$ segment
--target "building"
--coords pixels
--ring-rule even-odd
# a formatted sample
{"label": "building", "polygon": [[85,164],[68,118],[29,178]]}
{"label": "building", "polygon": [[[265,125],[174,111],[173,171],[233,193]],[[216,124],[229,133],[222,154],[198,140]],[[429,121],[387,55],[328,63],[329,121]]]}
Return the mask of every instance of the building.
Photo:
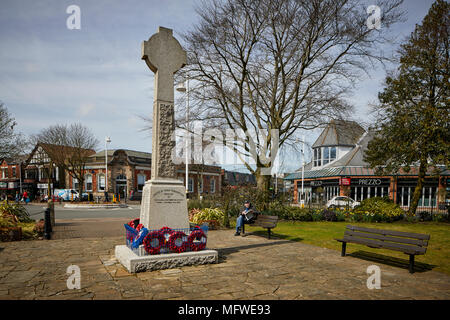
{"label": "building", "polygon": [[[27,190],[31,197],[31,199],[38,197],[43,197],[48,194],[48,188],[50,184],[50,190],[59,189],[63,189],[67,187],[66,178],[68,174],[64,168],[58,165],[63,159],[66,159],[74,148],[58,145],[43,143],[37,143],[34,148],[28,156],[24,164],[23,185],[22,184],[23,189]],[[81,150],[88,155],[96,152],[93,150],[83,149]],[[51,179],[49,180],[49,175]]]}
{"label": "building", "polygon": [[[108,194],[114,194],[121,199],[125,198],[135,200],[140,200],[142,196],[142,191],[146,181],[151,179],[151,153],[137,151],[124,149],[107,150],[107,161],[104,150],[90,156],[85,168],[86,172],[83,191],[93,194],[94,198],[99,197],[104,198],[106,182]],[[204,165],[189,164],[188,197],[193,197],[199,194],[220,194],[221,190],[221,182],[220,167]],[[185,165],[181,164],[176,167],[177,176],[186,186],[185,175]],[[78,189],[78,181],[67,174],[66,179],[68,187]],[[108,172],[106,177],[106,160],[107,162]]]}
{"label": "building", "polygon": [[12,200],[15,196],[16,192],[22,193],[21,186],[24,186],[22,182],[23,176],[23,171],[25,156],[20,156],[15,159],[9,158],[0,159],[0,197],[4,195],[8,196]]}
{"label": "building", "polygon": [[[83,149],[87,157],[84,169],[84,179],[83,192],[93,195],[94,199],[99,196],[103,201],[106,189],[111,198],[112,193],[118,197],[136,200],[140,200],[145,182],[151,178],[151,153],[124,149],[108,150],[107,157],[108,174],[106,176],[106,162],[104,150],[97,153],[93,150]],[[0,159],[0,196],[7,194],[14,198],[16,191],[27,190],[32,200],[36,198],[41,198],[48,194],[49,179],[48,168],[51,167],[51,177],[50,186],[51,190],[58,189],[74,189],[79,190],[79,181],[63,168],[57,165],[63,156],[70,154],[70,147],[39,143],[38,142],[30,154],[16,159]],[[221,194],[222,186],[222,175],[220,166],[189,164],[188,197],[195,197],[199,195],[210,195]],[[185,175],[185,164],[176,165],[177,176],[186,186]]]}
{"label": "building", "polygon": [[[343,121],[333,120],[322,132],[313,145],[313,160],[304,166],[303,194],[300,198],[302,185],[301,168],[295,172],[288,175],[285,179],[293,182],[294,192],[294,203],[300,203],[300,199],[304,200],[306,205],[311,204],[323,204],[336,195],[348,196],[357,201],[378,196],[387,196],[406,210],[408,209],[417,183],[418,167],[412,167],[409,172],[402,170],[395,174],[383,176],[377,175],[363,159],[368,143],[373,137],[373,133],[365,130],[354,121]],[[439,175],[434,175],[431,168],[427,173],[418,210],[422,209],[439,208],[439,203],[444,203],[449,194],[448,190],[450,170],[443,168],[438,168]]]}
{"label": "building", "polygon": [[222,169],[221,171],[222,177],[222,184],[224,187],[227,186],[256,186],[256,179],[254,175],[249,173],[245,173],[225,170],[226,169]]}

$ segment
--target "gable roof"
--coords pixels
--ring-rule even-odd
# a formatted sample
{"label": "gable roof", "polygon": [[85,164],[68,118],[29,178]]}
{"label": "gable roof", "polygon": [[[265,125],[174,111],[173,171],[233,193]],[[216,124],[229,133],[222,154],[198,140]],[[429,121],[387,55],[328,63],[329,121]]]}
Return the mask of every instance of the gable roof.
{"label": "gable roof", "polygon": [[354,146],[361,137],[365,132],[365,131],[359,124],[354,121],[342,120],[331,120],[330,122],[313,144],[312,147],[313,148],[321,146]]}
{"label": "gable roof", "polygon": [[[27,157],[25,163],[27,166],[40,146],[47,156],[51,158],[51,153],[56,152],[67,155],[68,154],[70,150],[76,150],[77,148],[69,146],[60,145],[38,142],[34,148]],[[90,155],[95,154],[95,150],[91,149],[84,149],[88,155]]]}

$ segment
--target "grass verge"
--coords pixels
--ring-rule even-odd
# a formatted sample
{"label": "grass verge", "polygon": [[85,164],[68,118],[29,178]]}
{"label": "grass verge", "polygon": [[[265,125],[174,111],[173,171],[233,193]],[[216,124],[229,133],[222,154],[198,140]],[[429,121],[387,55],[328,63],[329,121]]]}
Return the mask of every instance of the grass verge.
{"label": "grass verge", "polygon": [[[407,222],[383,223],[361,223],[339,222],[316,222],[280,221],[275,229],[272,230],[274,237],[300,242],[340,251],[341,249],[341,243],[333,239],[342,238],[347,225],[355,225],[363,227],[375,228],[427,234],[431,236],[426,254],[416,256],[415,260],[417,268],[431,269],[445,273],[450,275],[450,224],[438,222],[427,222],[411,223]],[[383,249],[370,248],[366,246],[357,244],[349,243],[347,246],[347,254],[352,254],[356,257],[379,260],[381,263],[407,265],[409,256],[401,252]],[[246,225],[246,232],[268,237],[266,229]]]}

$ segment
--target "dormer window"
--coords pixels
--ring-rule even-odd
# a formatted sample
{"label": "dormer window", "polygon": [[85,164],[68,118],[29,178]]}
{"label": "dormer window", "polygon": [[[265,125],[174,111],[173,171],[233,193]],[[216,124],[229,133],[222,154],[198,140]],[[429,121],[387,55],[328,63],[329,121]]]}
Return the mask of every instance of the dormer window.
{"label": "dormer window", "polygon": [[315,148],[314,151],[314,167],[320,166],[322,165],[321,162],[321,148],[319,147],[320,148]]}
{"label": "dormer window", "polygon": [[336,147],[323,147],[323,165],[327,164],[331,162],[336,159]]}
{"label": "dormer window", "polygon": [[314,153],[313,166],[315,167],[319,167],[327,164],[335,160],[336,158],[336,147],[316,147],[318,148],[314,148]]}

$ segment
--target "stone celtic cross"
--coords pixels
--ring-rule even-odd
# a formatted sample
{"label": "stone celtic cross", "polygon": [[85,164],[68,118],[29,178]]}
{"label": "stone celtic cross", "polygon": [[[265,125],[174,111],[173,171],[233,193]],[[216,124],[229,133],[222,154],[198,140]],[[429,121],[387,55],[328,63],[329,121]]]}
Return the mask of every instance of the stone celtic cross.
{"label": "stone celtic cross", "polygon": [[175,144],[172,136],[175,128],[174,113],[174,73],[187,64],[187,56],[180,44],[173,36],[173,30],[159,26],[158,32],[142,43],[142,58],[148,66],[155,74],[154,100],[153,109],[152,146],[152,162],[151,179],[166,178],[176,178],[176,171],[175,166],[172,160],[172,154]]}

